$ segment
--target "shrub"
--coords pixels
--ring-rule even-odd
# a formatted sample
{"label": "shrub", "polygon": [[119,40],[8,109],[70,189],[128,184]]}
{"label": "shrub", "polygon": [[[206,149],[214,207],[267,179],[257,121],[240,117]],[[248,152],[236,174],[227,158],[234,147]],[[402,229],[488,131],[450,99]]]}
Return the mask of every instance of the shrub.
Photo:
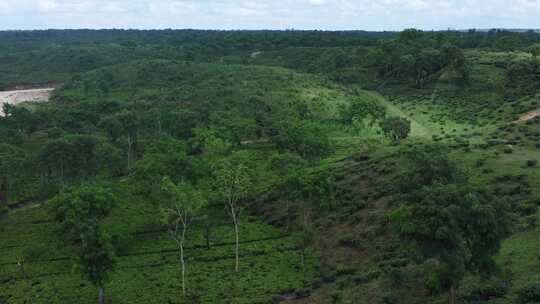
{"label": "shrub", "polygon": [[535,303],[540,302],[540,282],[534,282],[536,283],[531,283],[520,290],[518,292],[518,299],[519,303],[525,304],[530,303]]}
{"label": "shrub", "polygon": [[2,204],[0,204],[0,220],[1,220],[6,217],[9,213],[10,209],[6,206]]}
{"label": "shrub", "polygon": [[503,149],[503,153],[508,154],[512,154],[513,152],[513,148],[509,147],[507,147]]}
{"label": "shrub", "polygon": [[399,297],[396,295],[391,293],[387,293],[382,295],[378,302],[380,304],[396,304],[400,303]]}
{"label": "shrub", "polygon": [[485,165],[485,161],[487,160],[483,159],[477,159],[474,165],[477,168],[483,167]]}
{"label": "shrub", "polygon": [[530,159],[532,160],[527,160],[526,162],[526,166],[529,167],[536,167],[538,163],[538,161],[536,160],[534,160]]}
{"label": "shrub", "polygon": [[522,204],[520,204],[517,208],[517,210],[520,214],[525,215],[530,215],[534,213],[536,213],[538,206],[533,202],[526,202]]}
{"label": "shrub", "polygon": [[504,282],[490,282],[479,286],[473,289],[469,292],[461,297],[464,301],[475,303],[483,301],[489,301],[490,299],[502,297],[507,293],[508,289],[508,285]]}
{"label": "shrub", "polygon": [[523,218],[523,230],[525,231],[527,230],[536,228],[538,225],[539,216],[535,214],[534,215],[530,215]]}

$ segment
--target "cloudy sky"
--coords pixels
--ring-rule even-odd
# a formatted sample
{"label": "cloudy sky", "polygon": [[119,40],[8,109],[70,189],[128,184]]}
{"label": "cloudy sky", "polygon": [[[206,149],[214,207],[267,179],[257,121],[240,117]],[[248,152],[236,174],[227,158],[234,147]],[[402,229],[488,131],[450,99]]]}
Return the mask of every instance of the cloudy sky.
{"label": "cloudy sky", "polygon": [[381,30],[396,30],[412,27],[428,30],[432,29],[503,28],[540,28],[540,0],[0,0],[0,29],[92,28],[137,28],[142,29],[165,28],[230,29],[323,29],[329,30],[348,29]]}

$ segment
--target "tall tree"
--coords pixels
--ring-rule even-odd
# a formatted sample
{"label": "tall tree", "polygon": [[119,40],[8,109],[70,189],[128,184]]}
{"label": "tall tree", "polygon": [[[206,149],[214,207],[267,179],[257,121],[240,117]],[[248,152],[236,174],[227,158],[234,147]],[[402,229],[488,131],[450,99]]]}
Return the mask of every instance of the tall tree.
{"label": "tall tree", "polygon": [[184,255],[184,246],[188,229],[194,218],[200,215],[202,210],[206,206],[207,201],[203,193],[194,189],[191,185],[184,183],[176,184],[166,176],[162,181],[161,186],[166,195],[166,198],[161,207],[162,221],[167,227],[170,236],[176,243],[180,252],[182,288],[183,295],[186,291],[185,277],[186,269]]}
{"label": "tall tree", "polygon": [[75,256],[75,267],[97,287],[99,292],[98,299],[98,304],[105,304],[105,285],[108,275],[115,265],[115,252],[111,237],[103,225],[102,221],[109,213],[116,199],[112,192],[102,187],[91,185],[84,185],[77,187],[69,188],[51,200],[56,212],[55,216],[58,237],[70,248]]}
{"label": "tall tree", "polygon": [[305,266],[305,252],[313,237],[313,228],[311,218],[314,209],[325,209],[332,208],[334,200],[333,182],[326,172],[305,173],[301,171],[289,176],[286,182],[286,187],[289,191],[288,198],[292,200],[298,205],[300,225],[301,229],[300,236],[300,255],[301,267],[304,272]]}
{"label": "tall tree", "polygon": [[218,169],[214,172],[215,180],[215,185],[219,196],[224,202],[233,222],[235,235],[235,271],[239,273],[239,257],[240,219],[241,215],[244,208],[243,201],[247,196],[252,186],[251,174],[251,170],[248,164],[249,160],[249,156],[244,153],[238,152],[225,159],[218,165]]}
{"label": "tall tree", "polygon": [[8,204],[9,202],[11,192],[15,186],[18,178],[19,174],[21,174],[22,166],[21,166],[25,158],[25,151],[15,146],[7,144],[0,144],[0,206],[2,202],[3,203]]}
{"label": "tall tree", "polygon": [[492,257],[499,251],[502,239],[509,234],[508,216],[503,202],[490,195],[486,190],[463,184],[451,184],[426,187],[414,192],[402,206],[390,216],[400,237],[412,246],[416,255],[425,259],[435,261],[428,280],[429,287],[437,291],[448,290],[449,304],[456,304],[456,291],[467,271],[476,271],[482,273],[488,273],[493,270],[495,265]]}
{"label": "tall tree", "polygon": [[133,158],[134,148],[137,142],[138,134],[138,118],[135,113],[129,110],[123,110],[123,111],[115,115],[115,120],[119,123],[121,132],[125,136],[127,145],[126,149],[127,157],[127,165],[128,171],[131,167],[132,160]]}
{"label": "tall tree", "polygon": [[298,189],[293,188],[296,186],[294,176],[306,167],[307,161],[299,155],[292,153],[281,153],[271,157],[269,160],[269,168],[275,175],[275,182],[276,186],[274,190],[280,197],[285,197],[284,204],[285,204],[284,209],[286,216],[285,230],[288,232],[291,225],[291,218],[293,217],[291,205],[293,200],[289,195]]}
{"label": "tall tree", "polygon": [[375,99],[369,98],[369,99],[357,97],[352,97],[349,102],[340,108],[340,119],[346,128],[350,129],[356,132],[362,131],[366,127],[371,127],[378,121],[384,118],[386,114],[386,109],[378,103]]}
{"label": "tall tree", "polygon": [[436,291],[447,291],[450,304],[456,304],[456,290],[467,271],[489,273],[496,267],[492,258],[499,250],[502,239],[509,234],[511,225],[506,203],[496,198],[485,189],[470,183],[465,173],[449,160],[446,151],[438,147],[428,147],[411,153],[409,171],[403,174],[402,189],[401,206],[391,214],[390,219],[404,244],[413,251],[419,262],[432,261],[428,282],[429,287]]}
{"label": "tall tree", "polygon": [[10,209],[6,206],[4,205],[0,205],[0,221],[7,217],[9,213]]}

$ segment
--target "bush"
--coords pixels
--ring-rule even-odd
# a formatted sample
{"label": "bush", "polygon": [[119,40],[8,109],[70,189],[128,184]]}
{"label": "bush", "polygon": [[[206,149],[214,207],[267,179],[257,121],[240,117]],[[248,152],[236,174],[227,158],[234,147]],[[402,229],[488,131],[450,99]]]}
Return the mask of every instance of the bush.
{"label": "bush", "polygon": [[26,247],[23,251],[23,255],[24,261],[32,263],[48,259],[51,255],[49,248],[43,245],[35,245],[30,247]]}
{"label": "bush", "polygon": [[395,294],[394,294],[391,292],[390,292],[382,295],[379,299],[377,303],[380,304],[396,304],[401,303],[400,298],[400,297]]}
{"label": "bush", "polygon": [[479,286],[473,289],[470,292],[460,297],[467,302],[477,303],[478,302],[488,301],[494,298],[499,298],[503,296],[507,293],[508,289],[508,285],[504,282],[490,282]]}
{"label": "bush", "polygon": [[524,217],[523,216],[522,225],[523,231],[529,230],[538,227],[538,222],[539,218],[538,215],[534,214],[535,215],[531,215]]}
{"label": "bush", "polygon": [[339,276],[350,275],[355,273],[356,271],[357,270],[352,267],[346,265],[340,264],[336,266],[336,274]]}
{"label": "bush", "polygon": [[534,160],[530,159],[532,160],[527,160],[526,162],[526,166],[529,167],[536,167],[538,163],[538,161],[536,160]]}
{"label": "bush", "polygon": [[508,154],[512,154],[513,152],[513,148],[509,147],[507,147],[503,149],[503,153]]}
{"label": "bush", "polygon": [[525,304],[532,303],[536,303],[540,302],[540,283],[538,282],[534,282],[536,283],[531,283],[520,290],[518,292],[518,299],[519,303]]}
{"label": "bush", "polygon": [[6,217],[7,217],[8,214],[10,210],[8,207],[2,204],[0,204],[0,220]]}
{"label": "bush", "polygon": [[538,207],[535,203],[531,202],[527,202],[518,206],[517,209],[518,212],[523,215],[529,215],[533,214],[537,212]]}

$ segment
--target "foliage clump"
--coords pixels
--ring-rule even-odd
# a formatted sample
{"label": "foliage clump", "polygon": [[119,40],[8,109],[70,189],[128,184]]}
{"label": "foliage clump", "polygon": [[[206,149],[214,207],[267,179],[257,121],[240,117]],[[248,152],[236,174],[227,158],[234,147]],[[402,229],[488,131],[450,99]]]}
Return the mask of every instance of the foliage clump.
{"label": "foliage clump", "polygon": [[393,212],[390,217],[399,236],[416,255],[417,262],[426,264],[427,273],[426,285],[434,291],[448,291],[450,304],[456,303],[456,293],[461,281],[467,272],[478,272],[484,274],[492,274],[496,267],[493,257],[499,250],[503,239],[510,234],[511,219],[505,202],[495,197],[486,189],[471,182],[466,173],[459,169],[440,148],[430,147],[424,150],[419,148],[413,152],[410,158],[413,170],[404,176],[406,180],[402,182],[404,193],[400,200],[402,204]]}

